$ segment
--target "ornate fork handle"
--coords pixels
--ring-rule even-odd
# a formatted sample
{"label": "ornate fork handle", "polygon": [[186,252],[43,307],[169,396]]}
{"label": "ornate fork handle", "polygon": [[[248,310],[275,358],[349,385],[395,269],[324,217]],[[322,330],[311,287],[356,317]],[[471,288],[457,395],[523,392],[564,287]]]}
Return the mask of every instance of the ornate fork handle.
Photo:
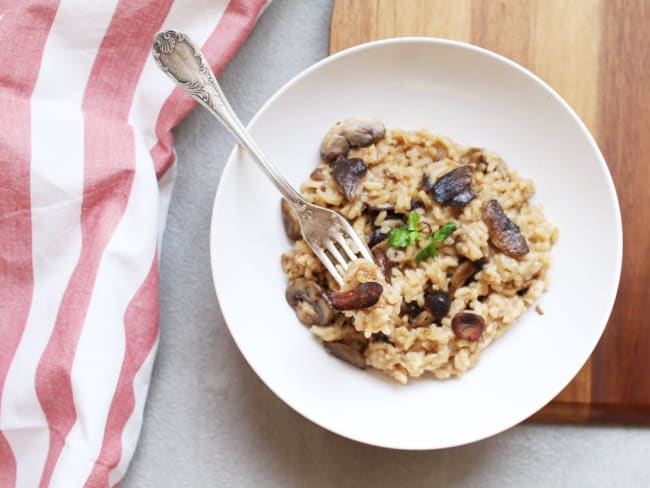
{"label": "ornate fork handle", "polygon": [[161,69],[179,86],[216,116],[235,137],[241,145],[245,147],[256,162],[264,172],[273,182],[286,199],[299,211],[305,210],[306,202],[267,159],[234,112],[223,93],[209,65],[201,52],[184,33],[176,30],[166,30],[156,34],[152,50],[153,56]]}

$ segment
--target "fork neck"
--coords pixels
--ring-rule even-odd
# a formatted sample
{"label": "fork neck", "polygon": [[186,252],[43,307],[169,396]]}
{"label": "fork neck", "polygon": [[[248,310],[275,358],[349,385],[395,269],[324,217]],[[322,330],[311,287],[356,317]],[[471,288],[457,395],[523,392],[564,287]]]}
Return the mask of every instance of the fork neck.
{"label": "fork neck", "polygon": [[228,129],[242,146],[249,152],[253,159],[271,180],[286,199],[299,211],[304,210],[307,205],[305,201],[270,162],[262,152],[234,112],[222,91],[209,65],[200,50],[184,33],[174,30],[168,30],[156,34],[152,50],[154,58],[164,72],[179,86],[200,103]]}

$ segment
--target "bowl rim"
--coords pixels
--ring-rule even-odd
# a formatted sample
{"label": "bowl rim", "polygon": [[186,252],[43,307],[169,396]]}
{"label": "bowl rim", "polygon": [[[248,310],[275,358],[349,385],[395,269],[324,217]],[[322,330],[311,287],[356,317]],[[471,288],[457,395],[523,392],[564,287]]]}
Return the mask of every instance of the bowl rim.
{"label": "bowl rim", "polygon": [[382,39],[357,45],[328,56],[300,71],[275,91],[260,107],[246,126],[250,129],[275,101],[294,85],[322,67],[343,58],[362,51],[395,44],[427,44],[464,49],[493,59],[508,66],[536,83],[557,102],[575,122],[591,148],[601,168],[608,190],[608,196],[614,212],[615,222],[615,275],[604,310],[609,311],[598,332],[594,334],[588,349],[590,353],[544,404],[525,415],[514,418],[506,425],[499,425],[485,433],[468,437],[464,440],[429,446],[415,445],[398,441],[375,442],[344,432],[335,425],[321,421],[303,412],[291,401],[287,399],[276,390],[276,386],[266,381],[265,375],[256,368],[242,350],[235,335],[231,330],[229,313],[221,307],[222,300],[215,267],[217,259],[215,242],[216,234],[216,210],[219,206],[224,194],[222,180],[234,167],[233,161],[242,150],[235,144],[226,161],[213,202],[210,224],[209,238],[211,271],[215,291],[225,323],[233,340],[247,363],[264,384],[280,399],[298,414],[319,426],[338,435],[364,444],[387,448],[416,451],[440,449],[464,445],[488,438],[514,427],[538,411],[559,394],[575,377],[590,357],[603,334],[612,312],[620,284],[623,254],[623,237],[622,220],[618,196],[609,168],[592,134],[572,107],[548,84],[540,77],[511,59],[487,49],[462,41],[433,37],[406,36]]}

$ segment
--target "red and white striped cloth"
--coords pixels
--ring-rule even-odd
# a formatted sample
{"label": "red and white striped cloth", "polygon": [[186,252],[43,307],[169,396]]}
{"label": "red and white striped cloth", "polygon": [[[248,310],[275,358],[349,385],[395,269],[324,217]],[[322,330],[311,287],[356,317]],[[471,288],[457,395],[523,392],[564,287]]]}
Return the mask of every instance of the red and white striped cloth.
{"label": "red and white striped cloth", "polygon": [[138,439],[158,338],[158,251],[174,176],[174,156],[171,130],[195,105],[157,69],[150,54],[153,35],[162,28],[184,29],[200,46],[217,74],[246,39],[267,0],[0,0],[0,487],[101,487],[117,485],[125,473]]}

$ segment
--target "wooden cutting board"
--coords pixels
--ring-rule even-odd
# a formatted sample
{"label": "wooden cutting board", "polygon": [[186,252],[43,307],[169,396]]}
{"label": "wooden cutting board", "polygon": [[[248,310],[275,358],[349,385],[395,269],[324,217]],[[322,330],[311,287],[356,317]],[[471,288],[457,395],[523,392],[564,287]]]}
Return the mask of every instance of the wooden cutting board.
{"label": "wooden cutting board", "polygon": [[403,36],[431,36],[465,41],[500,53],[531,70],[551,85],[575,110],[595,136],[612,173],[621,205],[624,233],[624,251],[623,268],[617,301],[605,333],[592,356],[570,385],[556,399],[531,418],[542,421],[650,423],[650,71],[650,42],[647,28],[650,24],[650,0],[335,0],[331,24],[330,53],[372,40]]}

